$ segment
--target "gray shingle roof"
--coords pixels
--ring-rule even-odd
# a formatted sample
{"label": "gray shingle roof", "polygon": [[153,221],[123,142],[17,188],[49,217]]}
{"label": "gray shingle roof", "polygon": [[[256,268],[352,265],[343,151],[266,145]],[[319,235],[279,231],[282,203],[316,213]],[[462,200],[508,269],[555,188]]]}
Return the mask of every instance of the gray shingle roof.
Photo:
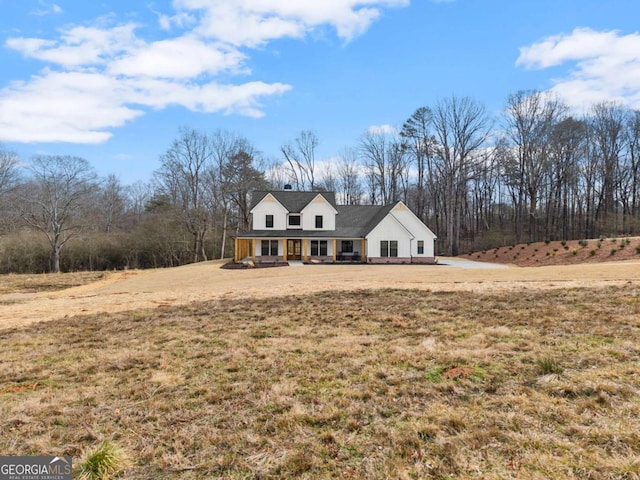
{"label": "gray shingle roof", "polygon": [[253,231],[241,233],[238,237],[287,238],[311,237],[324,238],[364,238],[391,210],[396,204],[383,206],[375,205],[360,205],[356,206],[346,205],[336,205],[334,192],[303,192],[286,190],[288,191],[262,191],[252,192],[251,210],[263,199],[266,194],[270,193],[290,212],[298,213],[312,200],[320,193],[326,198],[337,211],[336,222],[336,229],[332,231],[311,231],[294,229],[290,230],[271,230]]}
{"label": "gray shingle roof", "polygon": [[338,212],[336,219],[336,236],[347,238],[349,237],[353,238],[364,237],[387,215],[394,205],[381,206],[373,205],[357,206],[341,205],[336,207]]}
{"label": "gray shingle roof", "polygon": [[285,190],[281,191],[253,191],[252,196],[250,210],[254,208],[269,192],[291,213],[298,213],[320,193],[335,209],[336,205],[335,196],[334,192],[302,191]]}

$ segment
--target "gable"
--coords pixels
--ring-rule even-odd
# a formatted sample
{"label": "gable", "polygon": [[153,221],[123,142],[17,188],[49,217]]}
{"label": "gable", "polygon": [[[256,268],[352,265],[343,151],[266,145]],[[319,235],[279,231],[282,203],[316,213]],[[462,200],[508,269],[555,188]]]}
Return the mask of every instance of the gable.
{"label": "gable", "polygon": [[[288,210],[270,193],[266,193],[260,200],[256,202],[251,209],[249,213],[255,213],[255,211],[260,210],[272,211],[279,212],[283,210],[288,214]],[[252,202],[253,204],[253,197]]]}
{"label": "gable", "polygon": [[324,194],[318,193],[312,200],[307,203],[301,211],[303,213],[310,210],[319,211],[326,211],[331,212],[334,214],[338,214],[338,212],[334,206],[324,197]]}
{"label": "gable", "polygon": [[334,192],[325,192],[282,190],[275,190],[273,191],[256,191],[252,192],[252,201],[250,207],[251,210],[256,207],[258,203],[268,195],[269,195],[277,201],[290,213],[299,213],[312,201],[321,195],[334,209],[336,205]]}
{"label": "gable", "polygon": [[399,238],[413,239],[414,235],[391,213],[389,213],[365,236],[369,240],[375,241],[378,239],[401,239]]}
{"label": "gable", "polygon": [[437,237],[403,202],[398,202],[391,210],[391,214],[409,231],[411,232],[413,236],[417,238],[435,240]]}

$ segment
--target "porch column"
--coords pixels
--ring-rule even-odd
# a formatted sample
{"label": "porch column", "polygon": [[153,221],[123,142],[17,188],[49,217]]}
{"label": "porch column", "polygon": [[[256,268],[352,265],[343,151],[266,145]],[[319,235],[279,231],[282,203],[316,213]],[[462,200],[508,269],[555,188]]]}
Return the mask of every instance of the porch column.
{"label": "porch column", "polygon": [[286,238],[282,240],[283,244],[283,262],[287,262],[287,240]]}
{"label": "porch column", "polygon": [[333,260],[334,264],[336,262],[337,248],[337,241],[334,237],[333,242]]}
{"label": "porch column", "polygon": [[252,261],[255,262],[256,258],[256,251],[257,241],[255,238],[251,240],[252,242],[252,252],[251,250]]}
{"label": "porch column", "polygon": [[307,262],[308,258],[307,253],[307,240],[305,237],[302,242],[302,257],[304,262]]}
{"label": "porch column", "polygon": [[366,262],[366,239],[363,238],[361,241],[361,260],[362,262]]}

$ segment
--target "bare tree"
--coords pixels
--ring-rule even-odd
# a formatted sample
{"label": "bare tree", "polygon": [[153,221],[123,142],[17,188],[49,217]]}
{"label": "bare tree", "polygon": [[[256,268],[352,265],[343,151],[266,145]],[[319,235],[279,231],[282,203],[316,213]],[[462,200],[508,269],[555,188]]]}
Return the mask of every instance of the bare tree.
{"label": "bare tree", "polygon": [[281,147],[281,151],[289,167],[289,172],[296,186],[296,190],[314,190],[315,184],[315,153],[319,142],[315,133],[308,130],[300,132],[294,140],[285,144]]}
{"label": "bare tree", "polygon": [[110,233],[114,227],[123,220],[125,208],[125,194],[124,189],[116,175],[110,174],[104,180],[101,184],[98,193],[97,201],[99,214],[102,219],[101,226],[101,230],[106,233]]}
{"label": "bare tree", "polygon": [[367,132],[362,137],[360,143],[360,153],[364,161],[364,166],[370,191],[369,195],[373,204],[378,200],[383,204],[388,204],[401,199],[406,199],[407,189],[408,159],[404,145],[394,134]]}
{"label": "bare tree", "polygon": [[629,171],[631,185],[630,186],[630,206],[629,213],[632,219],[631,233],[635,233],[640,226],[640,131],[640,111],[636,110],[630,113],[626,131],[628,150],[628,154],[627,167]]}
{"label": "bare tree", "polygon": [[240,139],[237,144],[236,150],[232,153],[223,166],[221,174],[224,189],[228,198],[238,211],[239,222],[238,227],[246,230],[249,226],[249,221],[250,213],[249,209],[251,192],[255,190],[261,190],[267,188],[267,183],[264,177],[264,173],[257,168],[259,153],[251,143],[245,139]]}
{"label": "bare tree", "polygon": [[446,225],[446,235],[447,251],[449,255],[458,255],[459,252],[463,210],[467,196],[467,184],[474,169],[474,164],[483,159],[478,150],[485,144],[489,134],[490,127],[487,115],[484,107],[469,97],[453,97],[439,101],[433,111],[433,124],[437,145],[438,169],[444,185],[444,210]]}
{"label": "bare tree", "polygon": [[171,199],[172,203],[190,235],[193,237],[192,250],[193,261],[207,260],[205,245],[205,237],[210,227],[210,212],[209,208],[211,191],[208,181],[210,176],[212,157],[211,141],[208,135],[193,129],[183,127],[167,152],[161,156],[161,168],[154,174],[160,187]]}
{"label": "bare tree", "polygon": [[595,153],[600,160],[599,167],[601,172],[602,186],[597,216],[601,220],[603,227],[609,231],[615,231],[617,224],[617,218],[615,209],[616,195],[616,177],[619,172],[619,166],[621,153],[624,147],[624,128],[627,121],[625,109],[619,104],[608,102],[604,102],[594,105],[590,118]]}
{"label": "bare tree", "polygon": [[84,225],[81,216],[82,210],[96,185],[96,175],[89,163],[85,159],[69,156],[35,156],[32,161],[29,170],[31,174],[31,181],[23,186],[21,216],[27,224],[45,234],[52,251],[53,272],[59,272],[61,252],[66,243],[77,234]]}
{"label": "bare tree", "polygon": [[345,148],[339,157],[337,167],[337,189],[338,196],[342,204],[349,205],[360,205],[364,194],[362,186],[360,170],[361,168],[358,160],[357,151],[354,149]]}
{"label": "bare tree", "polygon": [[9,217],[13,217],[11,210],[8,205],[9,204],[7,195],[16,185],[19,177],[18,173],[19,157],[14,153],[4,149],[0,144],[0,231],[4,230],[9,228]]}
{"label": "bare tree", "polygon": [[18,155],[5,149],[0,144],[0,196],[6,193],[8,189],[15,185],[18,179],[18,171],[19,159]]}
{"label": "bare tree", "polygon": [[[400,135],[403,139],[407,148],[407,152],[412,158],[416,168],[415,189],[415,200],[414,211],[422,220],[426,219],[427,198],[426,186],[427,182],[434,183],[434,174],[433,157],[435,150],[435,140],[432,132],[433,124],[433,114],[430,108],[426,107],[420,107],[407,119],[403,125]],[[434,193],[435,189],[430,189]]]}
{"label": "bare tree", "polygon": [[538,221],[538,207],[539,195],[545,179],[548,175],[550,166],[549,153],[551,138],[556,124],[564,118],[567,111],[567,106],[548,94],[535,91],[531,92],[520,91],[508,97],[505,117],[509,136],[515,148],[517,165],[513,165],[509,170],[519,176],[511,180],[518,188],[518,207],[527,207],[529,241],[533,242],[537,241]]}

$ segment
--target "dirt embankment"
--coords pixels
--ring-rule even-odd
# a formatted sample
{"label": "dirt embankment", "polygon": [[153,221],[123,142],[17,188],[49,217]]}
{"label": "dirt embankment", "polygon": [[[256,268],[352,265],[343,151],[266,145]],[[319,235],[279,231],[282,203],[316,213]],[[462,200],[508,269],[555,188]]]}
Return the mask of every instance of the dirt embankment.
{"label": "dirt embankment", "polygon": [[629,260],[640,260],[640,237],[620,237],[618,238],[604,238],[600,239],[542,242],[505,246],[464,255],[461,258],[484,262],[508,264],[526,267],[557,265],[571,265],[589,263],[615,262]]}

